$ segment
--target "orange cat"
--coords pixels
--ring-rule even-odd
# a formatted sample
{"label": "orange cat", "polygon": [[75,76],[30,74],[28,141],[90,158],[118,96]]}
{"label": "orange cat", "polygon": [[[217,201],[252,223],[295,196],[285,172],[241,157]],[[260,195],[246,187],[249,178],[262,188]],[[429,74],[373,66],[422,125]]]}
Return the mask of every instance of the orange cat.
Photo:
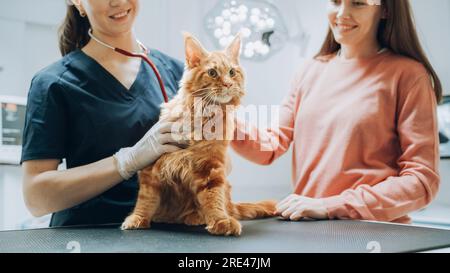
{"label": "orange cat", "polygon": [[[231,200],[231,187],[226,178],[227,151],[230,137],[234,131],[234,124],[227,119],[228,111],[226,106],[238,106],[244,93],[244,74],[239,64],[239,57],[241,46],[241,40],[238,35],[230,46],[223,52],[209,52],[204,49],[198,40],[186,33],[185,38],[186,62],[186,70],[183,77],[180,90],[176,97],[162,107],[161,119],[180,120],[180,113],[190,113],[188,122],[194,123],[194,111],[199,98],[203,99],[202,103],[219,107],[223,110],[223,140],[195,140],[191,132],[190,136],[190,144],[188,148],[171,154],[165,154],[156,162],[139,173],[140,188],[137,202],[133,213],[127,217],[122,225],[122,229],[134,229],[149,228],[151,222],[182,223],[189,225],[206,225],[206,229],[212,234],[219,235],[232,235],[237,236],[241,234],[241,225],[237,220],[253,219],[273,216],[275,209],[275,201],[265,201],[253,204],[249,203],[234,204]],[[201,125],[206,125],[214,116],[209,117],[201,117]]]}

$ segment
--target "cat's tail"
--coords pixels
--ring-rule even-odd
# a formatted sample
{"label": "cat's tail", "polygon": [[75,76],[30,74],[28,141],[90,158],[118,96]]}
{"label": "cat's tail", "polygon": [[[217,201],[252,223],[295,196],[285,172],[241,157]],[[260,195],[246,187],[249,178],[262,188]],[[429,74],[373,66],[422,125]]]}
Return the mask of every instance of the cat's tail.
{"label": "cat's tail", "polygon": [[231,212],[232,216],[239,220],[249,220],[262,218],[273,217],[276,210],[275,206],[277,202],[272,200],[266,200],[268,201],[263,201],[255,203],[241,203],[233,204],[232,210]]}

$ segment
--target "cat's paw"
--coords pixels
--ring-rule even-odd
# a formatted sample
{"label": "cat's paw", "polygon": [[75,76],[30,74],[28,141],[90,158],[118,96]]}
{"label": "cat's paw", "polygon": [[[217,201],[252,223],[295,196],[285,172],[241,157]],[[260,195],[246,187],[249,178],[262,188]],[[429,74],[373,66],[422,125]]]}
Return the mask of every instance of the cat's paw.
{"label": "cat's paw", "polygon": [[275,200],[269,200],[261,202],[261,206],[262,205],[265,207],[266,215],[264,216],[269,217],[273,217],[275,215],[276,211],[276,206],[278,202]]}
{"label": "cat's paw", "polygon": [[226,218],[228,219],[224,219],[216,221],[207,226],[207,228],[206,228],[211,234],[215,235],[236,236],[240,236],[241,234],[242,228],[240,222],[233,218]]}
{"label": "cat's paw", "polygon": [[131,230],[142,229],[146,229],[150,228],[150,221],[141,216],[133,214],[133,215],[128,216],[122,224],[121,229],[124,230]]}
{"label": "cat's paw", "polygon": [[204,225],[205,223],[205,219],[199,213],[195,212],[188,215],[184,218],[184,224],[188,225],[189,226],[197,226]]}

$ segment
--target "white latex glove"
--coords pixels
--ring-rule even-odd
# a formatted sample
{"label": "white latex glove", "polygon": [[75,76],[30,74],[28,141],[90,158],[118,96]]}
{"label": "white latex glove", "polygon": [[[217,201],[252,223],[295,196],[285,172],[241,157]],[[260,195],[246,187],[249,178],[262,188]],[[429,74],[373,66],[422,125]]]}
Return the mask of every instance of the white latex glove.
{"label": "white latex glove", "polygon": [[118,170],[124,180],[128,180],[137,172],[152,164],[164,154],[167,153],[171,153],[179,150],[186,146],[188,142],[182,138],[181,134],[175,133],[171,133],[171,129],[174,124],[175,123],[161,120],[153,126],[139,142],[132,147],[120,149],[114,156]]}

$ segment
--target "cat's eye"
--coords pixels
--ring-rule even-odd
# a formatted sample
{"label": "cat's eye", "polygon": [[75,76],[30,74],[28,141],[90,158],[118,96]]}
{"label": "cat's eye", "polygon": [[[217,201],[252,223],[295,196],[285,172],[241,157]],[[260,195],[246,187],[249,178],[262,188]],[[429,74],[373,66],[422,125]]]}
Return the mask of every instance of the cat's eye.
{"label": "cat's eye", "polygon": [[229,72],[230,77],[235,77],[236,76],[236,72],[235,69],[231,69]]}
{"label": "cat's eye", "polygon": [[340,5],[340,0],[330,0],[330,3],[334,5]]}
{"label": "cat's eye", "polygon": [[362,7],[360,6],[365,6],[368,4],[366,2],[360,1],[353,1],[353,5],[355,6]]}
{"label": "cat's eye", "polygon": [[218,76],[218,72],[214,69],[209,69],[208,72],[208,76],[213,77],[211,78],[216,78]]}

